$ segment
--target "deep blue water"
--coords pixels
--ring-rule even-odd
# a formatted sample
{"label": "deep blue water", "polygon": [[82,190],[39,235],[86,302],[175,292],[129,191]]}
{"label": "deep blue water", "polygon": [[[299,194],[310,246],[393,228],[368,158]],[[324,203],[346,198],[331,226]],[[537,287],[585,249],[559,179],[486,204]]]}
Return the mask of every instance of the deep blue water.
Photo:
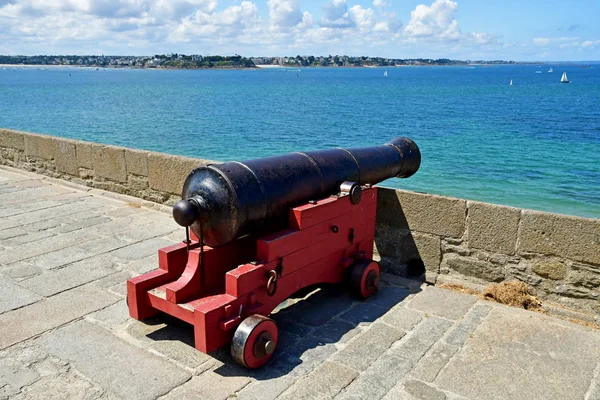
{"label": "deep blue water", "polygon": [[[351,147],[383,144],[393,137],[403,135],[414,139],[421,148],[423,160],[420,171],[410,179],[385,181],[387,186],[535,209],[591,217],[600,217],[600,64],[581,69],[578,65],[554,65],[554,73],[547,73],[548,67],[525,66],[388,68],[388,77],[383,76],[384,69],[318,69],[239,71],[185,71],[64,69],[0,68],[0,126],[97,142],[216,160],[240,160],[288,152],[341,146]],[[571,84],[558,83],[563,70],[568,73]]]}

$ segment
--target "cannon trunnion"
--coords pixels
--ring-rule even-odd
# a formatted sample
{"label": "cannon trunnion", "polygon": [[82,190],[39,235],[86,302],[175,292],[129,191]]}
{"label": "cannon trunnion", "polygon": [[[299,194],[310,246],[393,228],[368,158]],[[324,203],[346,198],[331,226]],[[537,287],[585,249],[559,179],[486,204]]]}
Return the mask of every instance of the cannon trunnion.
{"label": "cannon trunnion", "polygon": [[367,298],[375,292],[379,281],[379,265],[372,260],[377,198],[377,188],[370,186],[393,176],[408,177],[416,172],[420,164],[420,154],[417,146],[410,139],[398,138],[383,146],[348,150],[338,149],[292,154],[239,163],[234,162],[197,168],[190,173],[184,185],[182,199],[174,208],[174,217],[179,224],[191,228],[190,240],[159,250],[159,268],[127,281],[129,315],[140,320],[165,312],[194,325],[195,346],[198,350],[209,353],[231,343],[232,356],[237,362],[250,368],[261,367],[271,358],[278,341],[278,327],[268,316],[279,304],[297,292],[320,284],[345,282],[358,297]]}

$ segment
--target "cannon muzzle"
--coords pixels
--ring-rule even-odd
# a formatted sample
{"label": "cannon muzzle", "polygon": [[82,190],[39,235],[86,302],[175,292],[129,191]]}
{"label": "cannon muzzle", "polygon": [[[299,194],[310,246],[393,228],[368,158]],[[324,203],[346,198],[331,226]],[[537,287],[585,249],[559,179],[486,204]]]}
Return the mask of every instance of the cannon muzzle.
{"label": "cannon muzzle", "polygon": [[210,246],[214,247],[225,244],[245,234],[264,229],[265,225],[282,217],[286,217],[290,207],[338,193],[342,182],[349,181],[365,184],[375,184],[391,177],[407,178],[418,170],[421,160],[419,148],[411,139],[399,137],[382,146],[347,149],[341,148],[307,152],[299,152],[241,162],[230,162],[199,167],[193,170],[185,181],[181,200],[174,205],[173,216],[179,225],[190,227],[194,234]]}

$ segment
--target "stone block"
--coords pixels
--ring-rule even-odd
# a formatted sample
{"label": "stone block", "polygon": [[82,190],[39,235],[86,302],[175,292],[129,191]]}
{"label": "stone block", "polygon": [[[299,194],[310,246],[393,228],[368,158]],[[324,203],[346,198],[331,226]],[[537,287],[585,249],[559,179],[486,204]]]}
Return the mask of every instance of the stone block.
{"label": "stone block", "polygon": [[29,278],[38,274],[43,270],[27,262],[20,262],[11,265],[10,267],[6,267],[2,269],[2,273],[16,281],[20,281],[24,279]]}
{"label": "stone block", "polygon": [[[77,262],[56,270],[47,272],[21,282],[21,285],[34,292],[47,297],[66,290],[70,289],[106,276],[115,272],[115,267],[113,262],[109,256],[102,255]],[[80,257],[86,257],[84,252]],[[63,256],[68,257],[68,252]],[[67,263],[69,260],[62,261]],[[40,268],[48,267],[45,265]],[[66,249],[71,251],[71,248]]]}
{"label": "stone block", "polygon": [[336,400],[371,399],[379,399],[385,396],[387,392],[395,386],[410,370],[412,366],[410,362],[404,359],[388,356],[384,354],[371,365],[365,372],[361,374],[347,387],[336,397]]}
{"label": "stone block", "polygon": [[173,361],[177,364],[190,369],[194,370],[199,367],[200,367],[208,361],[213,360],[212,357],[195,349],[194,347],[180,341],[174,340],[166,340],[164,341],[158,341],[150,346],[151,351],[161,354],[164,357]]}
{"label": "stone block", "polygon": [[146,151],[131,149],[126,149],[125,154],[127,169],[127,174],[133,174],[148,177],[148,152]]}
{"label": "stone block", "polygon": [[427,317],[412,330],[403,340],[398,342],[391,347],[387,354],[408,360],[414,366],[429,350],[448,330],[452,326],[452,322],[445,319],[434,317]]}
{"label": "stone block", "polygon": [[340,391],[354,380],[359,375],[356,371],[346,366],[330,361],[326,361],[303,379],[299,380],[280,396],[277,398],[283,400],[314,399],[323,399],[335,397]]}
{"label": "stone block", "polygon": [[282,393],[290,387],[296,379],[296,377],[286,375],[282,375],[273,378],[259,381],[247,386],[241,391],[237,393],[236,400],[275,400]]}
{"label": "stone block", "polygon": [[467,204],[468,210],[467,227],[469,247],[510,255],[514,254],[516,245],[518,228],[521,210],[516,208],[501,206],[478,202],[473,202],[469,201]]}
{"label": "stone block", "polygon": [[404,336],[405,332],[382,323],[374,323],[371,327],[356,338],[348,343],[346,347],[334,354],[331,360],[347,366],[358,371],[364,371],[382,354],[395,342]]}
{"label": "stone block", "polygon": [[439,373],[448,362],[453,355],[458,351],[460,347],[448,344],[441,340],[436,343],[419,361],[411,373],[412,376],[427,382],[433,382]]}
{"label": "stone block", "polygon": [[278,346],[281,352],[270,365],[272,368],[284,371],[291,376],[303,376],[307,374],[330,357],[337,349],[333,343],[327,343],[319,337],[315,337],[310,335],[302,338],[292,334],[287,333],[281,337]]}
{"label": "stone block", "polygon": [[157,252],[158,249],[172,244],[172,242],[162,238],[156,238],[148,240],[115,250],[111,254],[118,259],[127,261],[143,259]]}
{"label": "stone block", "polygon": [[108,179],[115,182],[119,182],[123,183],[127,182],[127,175],[125,154],[125,150],[126,149],[112,146],[105,146],[95,145],[93,149],[94,168],[95,178],[101,178]]}
{"label": "stone block", "polygon": [[416,295],[408,304],[409,307],[415,309],[431,314],[453,320],[457,320],[463,317],[474,304],[478,300],[475,296],[458,293],[450,290],[434,287],[429,287]]}
{"label": "stone block", "polygon": [[560,280],[564,279],[567,275],[567,268],[564,263],[557,260],[537,260],[532,266],[532,271],[543,278],[555,280]]}
{"label": "stone block", "polygon": [[382,307],[388,310],[405,300],[411,293],[409,289],[402,287],[381,284],[378,291],[365,301],[365,303],[374,305]]}
{"label": "stone block", "polygon": [[88,321],[99,324],[113,332],[117,332],[125,330],[128,325],[132,322],[127,305],[125,300],[122,300],[108,307],[87,315],[85,318]]}
{"label": "stone block", "polygon": [[247,385],[251,380],[245,376],[236,375],[232,368],[220,368],[219,374],[215,371],[205,371],[202,375],[194,377],[189,381],[177,388],[160,399],[169,400],[193,399],[212,400],[224,400],[230,398],[235,398],[235,393]]}
{"label": "stone block", "polygon": [[488,315],[491,310],[491,306],[489,305],[478,304],[473,307],[469,311],[459,323],[459,324],[450,331],[445,338],[445,340],[449,345],[461,346],[465,343],[469,336],[479,325],[484,318]]}
{"label": "stone block", "polygon": [[442,392],[430,386],[423,382],[415,380],[407,380],[404,384],[404,388],[406,392],[418,399],[437,400],[442,400],[446,399],[446,395]]}
{"label": "stone block", "polygon": [[590,219],[528,210],[523,212],[521,220],[521,228],[519,233],[518,252],[529,252],[556,256],[594,264],[600,264],[600,219]]}
{"label": "stone block", "polygon": [[316,337],[326,342],[342,344],[346,342],[361,332],[361,328],[357,327],[353,324],[339,319],[334,319],[318,328],[314,333]]}
{"label": "stone block", "polygon": [[22,307],[40,300],[42,299],[41,297],[24,289],[18,285],[13,283],[6,278],[0,276],[0,314],[18,308]]}
{"label": "stone block", "polygon": [[375,321],[382,316],[387,312],[389,308],[383,307],[367,302],[362,302],[340,315],[339,319],[340,318],[356,325],[362,325],[360,326],[368,325]]}
{"label": "stone block", "polygon": [[52,138],[54,149],[54,153],[55,165],[58,172],[66,173],[70,175],[77,176],[79,172],[77,164],[76,149],[76,141],[65,139]]}
{"label": "stone block", "polygon": [[505,272],[503,266],[484,260],[468,257],[464,257],[451,253],[444,255],[441,265],[441,269],[449,269],[464,275],[481,279],[488,282],[499,282],[505,279]]}
{"label": "stone block", "polygon": [[439,237],[415,232],[412,236],[417,248],[418,254],[423,262],[427,271],[438,272],[439,270],[441,259],[441,241]]}
{"label": "stone block", "polygon": [[376,251],[382,259],[382,266],[386,266],[386,264],[393,264],[388,268],[394,271],[398,271],[398,266],[405,266],[409,274],[419,276],[423,271],[423,265],[427,271],[437,272],[439,270],[441,255],[441,243],[439,237],[431,235],[407,230],[381,224],[376,226],[375,245]]}
{"label": "stone block", "polygon": [[583,399],[593,378],[595,365],[600,358],[600,337],[595,330],[585,330],[553,322],[547,316],[506,307],[494,307],[490,313],[461,349],[440,373],[435,382],[437,386],[470,399],[507,399],[512,398],[533,399]]}
{"label": "stone block", "polygon": [[291,319],[295,322],[310,326],[321,326],[341,313],[355,305],[357,303],[355,299],[337,288],[332,287],[320,290],[301,302],[295,304],[291,307],[281,310],[281,316],[287,319]]}
{"label": "stone block", "polygon": [[0,264],[8,264],[42,255],[90,240],[97,237],[86,231],[74,231],[63,235],[53,236],[30,243],[26,243],[19,246],[17,251],[12,250],[10,251],[6,250],[0,251]]}
{"label": "stone block", "polygon": [[567,282],[575,286],[582,286],[591,289],[600,288],[600,267],[596,267],[578,264],[574,264],[569,274]]}
{"label": "stone block", "polygon": [[99,145],[91,143],[84,142],[78,141],[76,144],[76,158],[77,166],[85,169],[86,170],[93,170],[94,166],[94,147]]}
{"label": "stone block", "polygon": [[93,381],[122,398],[129,399],[144,399],[155,398],[165,394],[190,379],[190,373],[179,368],[167,361],[123,341],[102,328],[86,321],[79,321],[40,337],[37,341],[43,349],[72,364],[76,370],[89,377],[93,377]]}
{"label": "stone block", "polygon": [[192,170],[200,165],[205,165],[208,161],[158,153],[149,153],[148,158],[148,172],[150,189],[167,192],[173,194],[181,194],[183,184],[186,178]]}
{"label": "stone block", "polygon": [[36,367],[43,371],[44,374],[32,384],[23,388],[19,395],[14,396],[14,399],[96,399],[111,400],[116,398],[112,393],[103,390],[90,380],[83,378],[80,373],[64,365],[62,361],[58,360],[53,363],[54,359],[50,358],[43,361]]}
{"label": "stone block", "polygon": [[26,134],[24,137],[25,152],[26,156],[30,157],[39,158],[46,160],[52,160],[54,157],[54,151],[53,138],[49,136],[45,136],[32,134]]}
{"label": "stone block", "polygon": [[13,247],[33,242],[38,240],[43,239],[50,237],[55,236],[55,233],[47,230],[42,230],[35,232],[26,234],[26,235],[19,236],[5,240],[2,243],[4,247]]}
{"label": "stone block", "polygon": [[466,205],[465,200],[433,195],[390,189],[380,188],[378,192],[377,223],[431,234],[441,236],[462,237],[465,229]]}
{"label": "stone block", "polygon": [[400,306],[393,309],[386,313],[383,318],[383,322],[384,322],[398,329],[401,329],[405,331],[409,331],[418,323],[422,320],[423,316],[421,312],[405,307]]}
{"label": "stone block", "polygon": [[374,249],[375,253],[383,259],[388,259],[397,262],[404,263],[409,259],[414,258],[418,258],[415,244],[409,245],[414,241],[406,239],[411,237],[411,232],[407,229],[398,228],[383,224],[376,224],[375,230]]}
{"label": "stone block", "polygon": [[2,349],[62,325],[87,314],[115,303],[120,298],[88,285],[64,292],[25,307],[14,310],[0,315],[0,349]]}
{"label": "stone block", "polygon": [[139,275],[145,273],[158,268],[158,252],[155,253],[147,257],[128,262],[127,264],[123,266],[123,268],[134,273],[132,274]]}
{"label": "stone block", "polygon": [[13,148],[11,149],[25,150],[24,137],[26,134],[22,132],[13,130],[5,129],[0,129],[0,147]]}
{"label": "stone block", "polygon": [[28,386],[36,381],[40,378],[39,374],[35,370],[27,368],[20,368],[17,366],[0,366],[0,398],[5,399],[19,394],[23,388]]}
{"label": "stone block", "polygon": [[53,230],[53,232],[60,233],[65,233],[81,229],[87,229],[92,227],[96,225],[103,224],[110,221],[110,218],[103,216],[96,216],[98,217],[93,217],[71,223],[65,224],[60,226]]}
{"label": "stone block", "polygon": [[143,193],[138,193],[148,189],[149,185],[148,178],[144,176],[140,176],[129,174],[128,175],[127,189],[128,188],[127,194],[136,194],[140,197],[143,197]]}

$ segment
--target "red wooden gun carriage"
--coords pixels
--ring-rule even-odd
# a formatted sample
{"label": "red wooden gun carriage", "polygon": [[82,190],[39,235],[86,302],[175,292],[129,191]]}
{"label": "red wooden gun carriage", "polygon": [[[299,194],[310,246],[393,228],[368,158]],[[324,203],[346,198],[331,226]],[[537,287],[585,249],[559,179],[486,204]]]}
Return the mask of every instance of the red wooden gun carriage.
{"label": "red wooden gun carriage", "polygon": [[398,138],[385,145],[355,149],[336,149],[292,154],[248,161],[243,163],[235,162],[200,167],[192,171],[185,182],[181,201],[175,204],[173,214],[176,221],[186,229],[188,240],[159,250],[159,268],[143,275],[129,279],[127,283],[129,312],[132,317],[141,321],[162,311],[194,325],[195,346],[198,350],[209,353],[231,343],[232,358],[246,367],[255,368],[262,366],[271,358],[278,341],[278,325],[267,316],[282,302],[297,293],[320,284],[346,282],[353,292],[361,298],[366,298],[373,294],[379,282],[379,265],[372,260],[377,198],[377,189],[371,185],[391,177],[407,177],[419,170],[420,152],[415,143],[406,138]]}

